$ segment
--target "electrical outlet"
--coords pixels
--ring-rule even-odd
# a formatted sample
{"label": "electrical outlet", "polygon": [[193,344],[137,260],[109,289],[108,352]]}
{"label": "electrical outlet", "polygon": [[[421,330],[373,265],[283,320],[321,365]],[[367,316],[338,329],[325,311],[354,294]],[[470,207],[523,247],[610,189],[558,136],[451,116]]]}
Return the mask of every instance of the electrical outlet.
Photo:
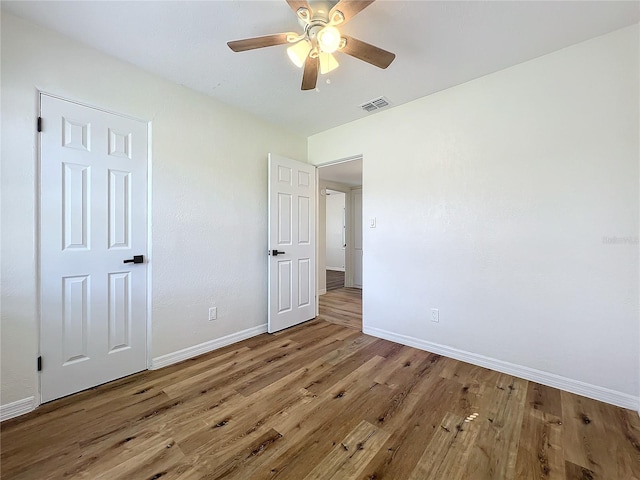
{"label": "electrical outlet", "polygon": [[437,323],[439,323],[439,310],[434,308],[432,308],[431,311],[431,321]]}
{"label": "electrical outlet", "polygon": [[217,307],[213,307],[209,308],[209,321],[216,320],[217,318]]}

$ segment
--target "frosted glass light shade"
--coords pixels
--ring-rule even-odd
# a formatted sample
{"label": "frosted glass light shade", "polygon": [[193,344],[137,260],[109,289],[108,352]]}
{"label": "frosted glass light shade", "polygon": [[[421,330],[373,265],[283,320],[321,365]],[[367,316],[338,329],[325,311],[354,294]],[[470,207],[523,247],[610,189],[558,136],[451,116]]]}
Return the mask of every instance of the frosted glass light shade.
{"label": "frosted glass light shade", "polygon": [[302,68],[312,47],[311,48],[311,43],[307,40],[303,40],[287,48],[287,52],[290,59],[298,68]]}
{"label": "frosted glass light shade", "polygon": [[319,31],[317,35],[318,43],[321,51],[325,53],[331,53],[335,52],[338,48],[340,44],[341,39],[340,32],[334,27],[330,26],[326,26]]}

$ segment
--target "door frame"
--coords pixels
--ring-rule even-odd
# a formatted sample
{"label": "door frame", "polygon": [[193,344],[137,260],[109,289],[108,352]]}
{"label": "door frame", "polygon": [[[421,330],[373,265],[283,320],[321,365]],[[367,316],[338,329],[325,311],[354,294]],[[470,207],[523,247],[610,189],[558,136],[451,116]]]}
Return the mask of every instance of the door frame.
{"label": "door frame", "polygon": [[[151,366],[152,302],[152,247],[152,149],[152,122],[135,116],[118,112],[52,93],[46,90],[36,89],[36,97],[37,97],[35,118],[36,120],[41,116],[43,95],[103,112],[147,124],[147,195],[146,202],[147,214],[146,218],[147,236],[147,264],[145,314],[146,332],[145,352],[147,371]],[[36,304],[36,323],[37,355],[40,356],[42,351],[42,302],[41,290],[42,286],[41,269],[41,199],[42,184],[41,171],[42,144],[40,132],[36,131],[36,150],[35,209],[35,221],[36,243],[35,247],[36,291],[37,300]],[[37,395],[34,402],[34,409],[42,404],[42,389],[41,374],[36,367],[37,383]]]}
{"label": "door frame", "polygon": [[[356,234],[355,228],[356,228],[354,220],[356,216],[355,211],[355,202],[354,197],[356,192],[360,191],[361,203],[361,210],[363,202],[362,200],[363,194],[363,189],[361,185],[360,187],[353,187],[349,193],[351,209],[351,222],[350,226],[352,242],[349,246],[350,256],[352,264],[350,283],[350,287],[362,289],[364,285],[356,286],[355,281],[355,260],[356,254],[355,241],[354,239]],[[363,244],[364,226],[364,218],[361,212],[361,240]],[[361,250],[364,248],[361,244]],[[364,261],[364,256],[362,260]]]}

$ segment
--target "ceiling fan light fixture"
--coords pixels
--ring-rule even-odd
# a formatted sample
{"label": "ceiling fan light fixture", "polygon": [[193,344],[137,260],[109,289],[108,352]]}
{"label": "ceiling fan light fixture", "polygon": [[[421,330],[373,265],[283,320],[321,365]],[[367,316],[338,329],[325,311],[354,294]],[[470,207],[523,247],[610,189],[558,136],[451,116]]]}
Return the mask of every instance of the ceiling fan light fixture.
{"label": "ceiling fan light fixture", "polygon": [[295,66],[299,68],[303,67],[311,49],[311,43],[307,40],[303,40],[287,48],[287,53],[290,59]]}
{"label": "ceiling fan light fixture", "polygon": [[337,28],[329,25],[323,28],[318,32],[317,36],[318,44],[322,52],[330,54],[336,51],[340,45],[341,39],[340,33]]}
{"label": "ceiling fan light fixture", "polygon": [[[332,54],[337,51],[368,63],[382,69],[387,68],[395,58],[395,54],[347,35],[342,35],[336,26],[340,26],[351,20],[354,16],[377,0],[285,0],[296,15],[298,22],[303,29],[301,33],[289,32],[267,35],[226,42],[230,49],[235,52],[240,52],[282,45],[288,45],[287,54],[294,65],[303,70],[301,90],[306,91],[317,89],[318,74],[326,74],[336,69],[340,65]],[[330,78],[325,81],[330,84]]]}
{"label": "ceiling fan light fixture", "polygon": [[326,74],[336,69],[339,65],[338,61],[335,58],[331,53],[319,52],[320,70],[320,74]]}

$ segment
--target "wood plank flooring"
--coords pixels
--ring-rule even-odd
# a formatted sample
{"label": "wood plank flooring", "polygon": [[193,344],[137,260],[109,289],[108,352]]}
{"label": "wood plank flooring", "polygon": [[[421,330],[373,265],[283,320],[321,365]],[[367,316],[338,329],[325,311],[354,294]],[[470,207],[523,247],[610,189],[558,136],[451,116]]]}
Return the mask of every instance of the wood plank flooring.
{"label": "wood plank flooring", "polygon": [[[321,317],[275,335],[262,335],[164,369],[140,373],[42,406],[32,413],[1,424],[1,476],[2,480],[60,479],[121,480],[270,479],[446,480],[465,479],[636,480],[640,478],[640,419],[636,413],[475,366],[372,337]],[[336,300],[339,312],[331,311],[330,301],[324,304],[322,316],[339,318],[346,307]]]}
{"label": "wood plank flooring", "polygon": [[345,272],[326,269],[326,291],[342,288],[345,286]]}
{"label": "wood plank flooring", "polygon": [[319,296],[319,308],[320,318],[333,323],[362,331],[362,290],[355,288],[342,288],[334,290],[323,295]]}

